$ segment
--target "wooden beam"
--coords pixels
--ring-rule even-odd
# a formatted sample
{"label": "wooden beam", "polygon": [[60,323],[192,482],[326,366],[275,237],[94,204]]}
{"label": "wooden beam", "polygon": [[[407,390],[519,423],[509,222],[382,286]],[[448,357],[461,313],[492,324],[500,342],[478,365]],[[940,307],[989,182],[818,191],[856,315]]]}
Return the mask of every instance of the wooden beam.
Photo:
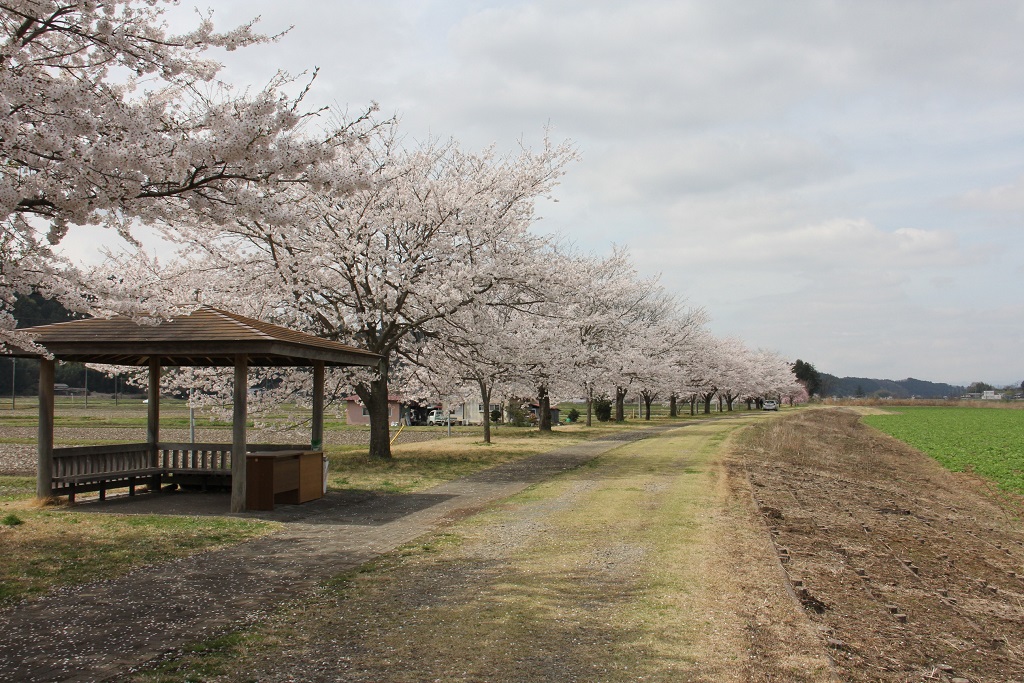
{"label": "wooden beam", "polygon": [[55,360],[44,358],[40,360],[38,393],[39,397],[38,414],[39,412],[37,439],[38,448],[37,469],[37,498],[42,499],[50,498],[52,493],[54,404],[54,388]]}
{"label": "wooden beam", "polygon": [[318,451],[323,450],[323,436],[325,392],[325,366],[323,361],[316,361],[313,366],[313,388],[311,450]]}
{"label": "wooden beam", "polygon": [[[158,467],[160,458],[159,439],[160,389],[160,380],[162,371],[160,356],[151,356],[149,360],[149,381],[148,388],[147,435],[149,467],[154,468]],[[150,491],[159,491],[161,486],[161,475],[157,474],[150,478],[149,485]],[[134,494],[133,487],[130,493]]]}
{"label": "wooden beam", "polygon": [[149,369],[147,404],[147,442],[150,454],[150,466],[154,468],[157,464],[159,437],[159,415],[160,385],[161,365],[159,357],[151,356],[148,363]]}
{"label": "wooden beam", "polygon": [[248,359],[246,354],[237,354],[235,358],[233,396],[234,401],[233,414],[233,433],[231,466],[232,476],[231,512],[242,512],[247,509],[246,500],[246,458],[247,436],[246,432],[247,410],[247,391]]}

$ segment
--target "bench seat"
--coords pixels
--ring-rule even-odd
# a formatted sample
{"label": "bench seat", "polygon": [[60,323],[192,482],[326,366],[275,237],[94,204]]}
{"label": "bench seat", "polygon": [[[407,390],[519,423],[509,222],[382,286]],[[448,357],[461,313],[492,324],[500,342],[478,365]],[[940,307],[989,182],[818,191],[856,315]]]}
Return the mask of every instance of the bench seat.
{"label": "bench seat", "polygon": [[67,494],[69,501],[73,503],[76,494],[91,491],[99,491],[101,500],[105,500],[106,489],[128,487],[130,496],[135,496],[135,488],[137,479],[144,478],[151,478],[151,484],[159,488],[161,476],[166,472],[163,468],[152,467],[131,470],[93,473],[77,475],[68,475],[52,478],[53,492],[58,495]]}

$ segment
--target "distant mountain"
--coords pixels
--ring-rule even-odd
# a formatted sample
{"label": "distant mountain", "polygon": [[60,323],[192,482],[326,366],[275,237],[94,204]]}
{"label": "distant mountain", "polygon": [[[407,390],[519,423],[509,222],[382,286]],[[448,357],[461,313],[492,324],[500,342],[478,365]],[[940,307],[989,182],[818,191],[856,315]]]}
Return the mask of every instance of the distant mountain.
{"label": "distant mountain", "polygon": [[851,377],[840,378],[826,373],[821,373],[822,385],[821,396],[850,397],[867,397],[887,395],[896,398],[940,398],[961,396],[965,391],[964,387],[909,378],[896,381],[892,380]]}

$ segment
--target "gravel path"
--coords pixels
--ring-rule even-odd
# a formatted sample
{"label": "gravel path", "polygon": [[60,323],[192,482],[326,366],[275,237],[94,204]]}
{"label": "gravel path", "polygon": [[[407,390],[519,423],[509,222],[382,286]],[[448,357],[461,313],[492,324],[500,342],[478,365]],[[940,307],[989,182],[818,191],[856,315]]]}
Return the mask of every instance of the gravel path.
{"label": "gravel path", "polygon": [[[284,506],[270,513],[249,513],[245,515],[285,522],[283,532],[229,548],[134,571],[123,578],[59,590],[0,612],[0,681],[97,681],[114,679],[131,668],[187,644],[263,618],[277,603],[310,592],[317,584],[410,541],[451,520],[465,516],[555,474],[580,465],[626,441],[640,439],[674,427],[670,425],[620,434],[613,438],[587,442],[507,464],[412,495],[372,495],[356,498],[336,493],[302,506]],[[190,506],[189,500],[211,501],[215,495],[175,493],[132,502],[114,501],[79,506],[82,511],[145,512],[161,505],[171,512]]]}

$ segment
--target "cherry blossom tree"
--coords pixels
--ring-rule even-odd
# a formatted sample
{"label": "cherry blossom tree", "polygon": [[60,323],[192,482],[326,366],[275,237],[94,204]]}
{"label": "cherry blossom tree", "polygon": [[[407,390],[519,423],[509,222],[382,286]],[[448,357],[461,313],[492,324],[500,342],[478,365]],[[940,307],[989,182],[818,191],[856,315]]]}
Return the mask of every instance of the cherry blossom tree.
{"label": "cherry blossom tree", "polygon": [[237,215],[233,221],[202,221],[166,229],[166,237],[181,244],[180,260],[159,272],[164,287],[175,287],[183,298],[239,308],[258,300],[274,321],[380,353],[383,359],[376,373],[355,372],[349,380],[371,417],[371,457],[390,458],[387,400],[393,368],[420,363],[424,342],[444,334],[446,320],[501,286],[529,279],[539,241],[527,232],[533,221],[535,200],[550,191],[575,153],[569,144],[544,143],[543,149],[500,157],[491,149],[478,154],[464,151],[454,142],[431,141],[409,149],[400,145],[396,128],[364,147],[352,149],[352,157],[329,162],[343,176],[354,166],[364,171],[360,186],[340,189],[304,184],[269,195],[264,215]]}
{"label": "cherry blossom tree", "polygon": [[668,347],[664,332],[668,324],[678,313],[679,304],[677,298],[661,286],[656,278],[634,278],[631,285],[615,293],[615,301],[612,309],[617,330],[612,339],[611,352],[607,354],[608,379],[615,389],[615,421],[624,421],[624,401],[631,391],[639,391],[647,387],[652,388],[658,384]]}
{"label": "cherry blossom tree", "polygon": [[4,0],[0,5],[0,345],[27,345],[29,340],[13,331],[12,303],[14,296],[35,289],[79,311],[90,303],[77,295],[77,273],[53,251],[72,225],[110,226],[131,242],[133,221],[176,223],[185,211],[218,219],[258,206],[265,184],[308,179],[310,165],[332,157],[337,147],[358,139],[358,128],[334,127],[319,135],[309,135],[302,123],[315,112],[300,111],[305,89],[293,98],[283,94],[293,80],[280,72],[260,92],[236,92],[216,79],[222,66],[205,55],[212,48],[231,50],[276,39],[255,33],[253,21],[223,33],[215,31],[210,15],[201,15],[194,30],[176,36],[168,31],[163,16],[170,0]]}
{"label": "cherry blossom tree", "polygon": [[612,253],[604,258],[564,253],[557,265],[557,272],[570,275],[562,286],[565,292],[560,307],[561,336],[566,354],[564,367],[572,384],[583,392],[587,402],[586,425],[591,427],[595,392],[608,383],[612,367],[611,359],[619,350],[622,335],[621,314],[629,305],[622,295],[634,286],[637,275],[628,253],[624,248],[613,245]]}
{"label": "cherry blossom tree", "polygon": [[702,308],[680,309],[650,330],[646,336],[648,357],[653,366],[648,372],[647,381],[638,393],[644,404],[644,418],[649,421],[651,404],[658,396],[668,396],[670,401],[670,417],[677,417],[676,401],[687,382],[689,368],[686,361],[691,353],[691,347],[705,338],[708,315]]}
{"label": "cherry blossom tree", "polygon": [[476,386],[483,410],[483,441],[491,443],[491,421],[489,410],[495,390],[502,385],[519,388],[524,377],[538,360],[544,360],[544,354],[539,354],[530,333],[546,316],[540,309],[548,304],[550,289],[547,285],[551,271],[546,265],[546,259],[540,258],[530,270],[531,277],[523,283],[513,283],[494,288],[471,305],[442,320],[443,327],[437,338],[437,352],[431,358],[441,357],[445,362],[430,361],[429,368],[434,373],[471,383]]}

